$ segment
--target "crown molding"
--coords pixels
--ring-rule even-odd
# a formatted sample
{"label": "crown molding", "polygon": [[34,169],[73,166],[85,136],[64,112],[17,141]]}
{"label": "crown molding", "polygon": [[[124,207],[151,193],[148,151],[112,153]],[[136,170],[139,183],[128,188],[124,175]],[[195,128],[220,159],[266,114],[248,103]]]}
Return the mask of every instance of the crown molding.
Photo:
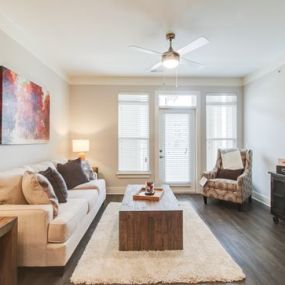
{"label": "crown molding", "polygon": [[[131,76],[129,77],[111,76],[102,77],[98,76],[86,76],[82,77],[70,77],[70,85],[103,85],[136,86],[176,86],[176,81],[175,77],[143,77]],[[185,86],[242,86],[242,78],[235,78],[213,77],[178,77],[178,87]]]}
{"label": "crown molding", "polygon": [[53,62],[49,59],[47,57],[44,53],[36,49],[29,38],[27,37],[25,32],[21,29],[22,28],[1,13],[0,14],[0,29],[9,37],[15,41],[23,47],[29,52],[38,60],[59,76],[62,79],[68,83],[70,83],[67,75]]}
{"label": "crown molding", "polygon": [[277,71],[283,67],[284,67],[285,63],[285,56],[284,56],[282,57],[281,57],[276,61],[271,64],[261,68],[249,74],[243,78],[243,86],[245,86],[253,82],[266,76],[267,75]]}

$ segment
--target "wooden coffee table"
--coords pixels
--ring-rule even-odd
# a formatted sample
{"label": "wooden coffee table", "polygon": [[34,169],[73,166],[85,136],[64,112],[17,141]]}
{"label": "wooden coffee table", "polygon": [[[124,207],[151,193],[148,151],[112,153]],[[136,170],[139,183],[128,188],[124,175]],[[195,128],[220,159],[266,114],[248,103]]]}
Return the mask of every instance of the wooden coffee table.
{"label": "wooden coffee table", "polygon": [[17,285],[17,217],[0,217],[0,285]]}
{"label": "wooden coffee table", "polygon": [[156,202],[144,201],[134,201],[132,196],[143,186],[139,185],[129,185],[126,190],[119,213],[119,250],[126,251],[157,250],[183,250],[183,210],[179,207],[178,202],[169,186],[164,184],[163,188],[165,191],[160,201]]}

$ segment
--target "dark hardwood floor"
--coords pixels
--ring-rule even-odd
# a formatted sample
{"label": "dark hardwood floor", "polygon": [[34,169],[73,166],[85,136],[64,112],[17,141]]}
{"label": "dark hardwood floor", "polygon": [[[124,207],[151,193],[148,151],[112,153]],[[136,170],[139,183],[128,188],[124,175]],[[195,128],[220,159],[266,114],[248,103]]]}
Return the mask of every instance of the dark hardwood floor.
{"label": "dark hardwood floor", "polygon": [[[201,217],[210,228],[214,234],[224,247],[241,267],[244,271],[247,277],[244,282],[232,283],[242,285],[285,285],[285,224],[282,220],[279,225],[274,224],[268,208],[253,200],[252,204],[246,204],[242,212],[238,212],[236,206],[222,201],[209,200],[207,206],[204,205],[202,197],[198,195],[177,195],[178,199],[182,201],[189,201],[194,207]],[[122,196],[118,196],[110,195],[107,199],[104,205],[94,220],[89,229],[77,248],[66,267],[63,275],[51,268],[23,268],[19,269],[19,285],[71,285],[69,279],[93,232],[104,210],[110,201],[122,201]]]}

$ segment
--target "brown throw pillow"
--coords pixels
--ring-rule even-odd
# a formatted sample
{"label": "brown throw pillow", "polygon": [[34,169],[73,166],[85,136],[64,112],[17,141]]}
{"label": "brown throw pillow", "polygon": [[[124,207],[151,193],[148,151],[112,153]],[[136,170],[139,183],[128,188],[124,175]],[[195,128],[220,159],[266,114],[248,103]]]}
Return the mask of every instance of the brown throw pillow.
{"label": "brown throw pillow", "polygon": [[40,171],[39,173],[46,177],[51,184],[52,186],[59,203],[66,203],[68,195],[67,186],[63,178],[60,173],[56,170],[50,167],[44,171]]}
{"label": "brown throw pillow", "polygon": [[22,185],[23,193],[28,203],[33,205],[44,204],[51,204],[53,208],[53,211],[54,217],[57,216],[58,212],[58,201],[51,185],[47,179],[47,178],[40,174],[31,172],[32,171],[28,171],[24,173],[22,181]]}
{"label": "brown throw pillow", "polygon": [[220,169],[217,174],[217,178],[220,178],[233,180],[237,180],[237,179],[244,171],[244,169],[233,170],[227,169]]}
{"label": "brown throw pillow", "polygon": [[57,169],[64,179],[67,185],[68,189],[72,189],[80,184],[81,184],[85,183],[89,181],[88,178],[85,173],[82,166],[81,160],[79,157],[78,159],[69,161],[67,163],[63,164],[59,164],[57,165]]}

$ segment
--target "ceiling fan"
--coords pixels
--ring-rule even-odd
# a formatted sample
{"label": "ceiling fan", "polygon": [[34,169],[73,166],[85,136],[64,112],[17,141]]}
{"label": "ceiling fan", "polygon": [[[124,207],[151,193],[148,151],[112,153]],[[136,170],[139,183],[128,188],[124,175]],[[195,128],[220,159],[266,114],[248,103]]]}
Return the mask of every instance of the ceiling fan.
{"label": "ceiling fan", "polygon": [[198,38],[182,48],[181,48],[176,51],[174,50],[172,46],[172,42],[175,38],[175,33],[171,32],[166,34],[166,38],[169,42],[169,49],[165,52],[161,52],[163,53],[150,49],[149,49],[134,45],[128,46],[131,48],[145,53],[159,55],[161,56],[161,61],[154,65],[150,70],[152,72],[156,72],[160,71],[162,66],[168,69],[172,69],[177,67],[179,65],[180,61],[181,60],[189,63],[202,66],[201,65],[200,63],[190,60],[184,57],[187,54],[209,43],[209,42],[206,38],[202,37]]}

